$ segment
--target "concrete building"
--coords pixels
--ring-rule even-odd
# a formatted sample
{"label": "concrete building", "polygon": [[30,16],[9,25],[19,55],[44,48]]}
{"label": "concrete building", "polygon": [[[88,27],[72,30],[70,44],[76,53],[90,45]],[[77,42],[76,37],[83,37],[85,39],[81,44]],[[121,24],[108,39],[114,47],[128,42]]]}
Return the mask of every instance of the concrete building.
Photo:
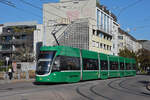
{"label": "concrete building", "polygon": [[142,48],[146,49],[150,51],[150,40],[137,40],[142,44]]}
{"label": "concrete building", "polygon": [[43,42],[43,36],[42,32],[43,34],[42,29],[43,29],[42,25],[37,24],[37,22],[33,21],[29,22],[23,22],[9,23],[5,23],[1,25],[0,26],[0,59],[2,60],[6,60],[6,57],[9,58],[9,62],[20,61],[21,55],[20,56],[21,50],[23,54],[24,52],[23,56],[27,56],[27,55],[32,57],[33,58],[35,57],[36,53],[36,47],[39,42]]}
{"label": "concrete building", "polygon": [[127,32],[126,32],[120,28],[119,27],[118,40],[118,52],[120,49],[124,49],[125,47],[130,50],[136,52],[140,49],[142,48],[142,46],[140,42],[138,41],[132,36]]}
{"label": "concrete building", "polygon": [[[91,50],[93,51],[100,52],[108,54],[112,54],[117,55],[117,50],[114,50],[117,48],[117,43],[115,39],[117,38],[117,29],[119,26],[118,22],[117,24],[117,19],[113,13],[106,9],[106,7],[99,4],[98,0],[60,0],[60,2],[56,3],[48,3],[43,5],[43,21],[45,28],[45,38],[44,45],[50,46],[57,45],[54,38],[52,34],[55,34],[57,39],[60,44],[61,45],[65,45],[78,48]],[[114,44],[116,47],[112,48]]]}
{"label": "concrete building", "polygon": [[116,55],[117,57],[119,50],[118,51],[119,46],[119,43],[118,34],[119,36],[118,32],[119,34],[118,30],[120,26],[117,22],[114,21],[113,24],[113,40],[112,38],[113,46],[112,51],[113,55]]}

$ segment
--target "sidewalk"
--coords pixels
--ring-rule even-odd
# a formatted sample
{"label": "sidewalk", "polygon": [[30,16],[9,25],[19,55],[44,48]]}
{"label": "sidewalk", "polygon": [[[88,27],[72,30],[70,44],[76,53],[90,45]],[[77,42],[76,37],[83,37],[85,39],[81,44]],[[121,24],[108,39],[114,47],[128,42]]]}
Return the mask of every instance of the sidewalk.
{"label": "sidewalk", "polygon": [[3,84],[13,83],[26,82],[34,82],[36,80],[34,79],[27,79],[29,80],[23,79],[19,79],[21,80],[15,79],[11,79],[13,80],[0,80],[0,85]]}

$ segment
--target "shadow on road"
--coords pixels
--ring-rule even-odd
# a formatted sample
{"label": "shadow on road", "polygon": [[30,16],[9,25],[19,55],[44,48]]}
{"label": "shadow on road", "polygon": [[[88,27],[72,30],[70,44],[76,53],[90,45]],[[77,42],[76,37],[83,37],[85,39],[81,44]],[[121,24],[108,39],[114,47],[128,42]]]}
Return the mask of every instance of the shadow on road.
{"label": "shadow on road", "polygon": [[141,94],[147,95],[150,96],[150,93],[141,92]]}
{"label": "shadow on road", "polygon": [[31,82],[35,85],[59,85],[68,84],[66,83],[55,83],[43,82]]}
{"label": "shadow on road", "polygon": [[148,81],[138,81],[138,82],[143,84],[146,85],[150,82]]}

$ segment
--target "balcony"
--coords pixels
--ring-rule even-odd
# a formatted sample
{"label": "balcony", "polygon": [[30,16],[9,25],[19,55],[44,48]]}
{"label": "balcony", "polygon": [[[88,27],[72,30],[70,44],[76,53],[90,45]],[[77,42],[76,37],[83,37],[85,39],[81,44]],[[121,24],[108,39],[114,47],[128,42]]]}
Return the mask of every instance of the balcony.
{"label": "balcony", "polygon": [[11,40],[7,41],[9,40],[5,41],[7,40],[0,40],[0,44],[3,45],[11,45],[12,44]]}
{"label": "balcony", "polygon": [[112,30],[104,29],[105,28],[101,25],[98,25],[97,28],[97,30],[102,32],[108,35],[112,36]]}
{"label": "balcony", "polygon": [[13,52],[12,49],[0,49],[0,53],[12,53]]}
{"label": "balcony", "polygon": [[15,36],[28,35],[32,34],[33,33],[20,32],[2,32],[4,33],[0,34],[0,37],[7,36]]}
{"label": "balcony", "polygon": [[0,40],[0,44],[3,45],[11,45],[15,44],[13,45],[18,44],[18,45],[21,44],[19,45],[24,44],[30,43],[34,42],[30,39],[13,39],[11,40]]}
{"label": "balcony", "polygon": [[7,32],[2,32],[4,33],[0,34],[0,37],[7,36],[12,36],[14,34]]}
{"label": "balcony", "polygon": [[19,39],[15,39],[11,40],[11,43],[15,45],[15,44],[19,44],[17,45],[21,44],[25,44],[29,42],[31,40]]}

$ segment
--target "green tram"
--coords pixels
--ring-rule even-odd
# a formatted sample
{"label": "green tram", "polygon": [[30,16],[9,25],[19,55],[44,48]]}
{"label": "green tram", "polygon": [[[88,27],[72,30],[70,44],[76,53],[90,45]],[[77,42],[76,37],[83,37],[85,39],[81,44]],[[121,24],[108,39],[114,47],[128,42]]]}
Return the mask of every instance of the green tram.
{"label": "green tram", "polygon": [[136,75],[136,68],[135,64],[137,62],[133,59],[126,58],[117,56],[109,55],[104,54],[86,50],[81,50],[81,49],[63,46],[54,46],[48,47],[44,46],[40,48],[40,53],[38,57],[37,63],[36,74],[36,82],[57,82],[55,83],[62,82],[78,82],[82,80],[102,79],[112,78],[115,77],[119,77],[132,76]]}

